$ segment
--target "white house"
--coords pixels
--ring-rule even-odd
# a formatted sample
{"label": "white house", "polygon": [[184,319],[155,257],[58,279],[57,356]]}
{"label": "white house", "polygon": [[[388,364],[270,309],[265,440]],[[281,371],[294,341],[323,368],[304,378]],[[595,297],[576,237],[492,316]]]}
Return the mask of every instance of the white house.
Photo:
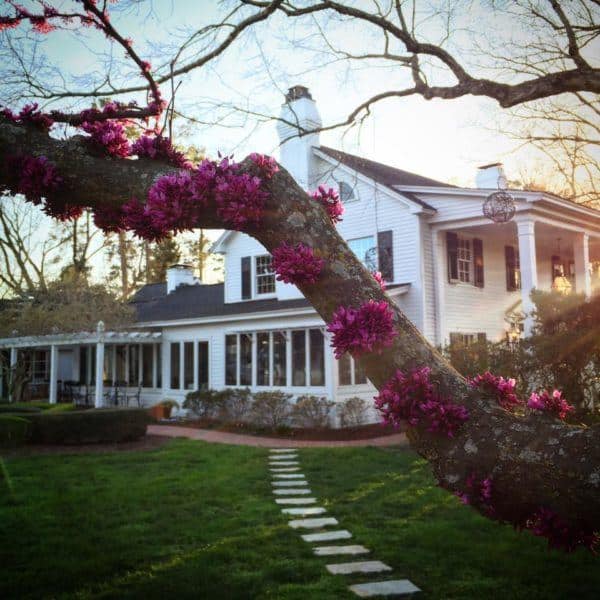
{"label": "white house", "polygon": [[[313,190],[320,184],[338,188],[346,210],[338,229],[367,268],[383,272],[389,295],[433,344],[440,345],[456,340],[465,344],[483,337],[495,341],[517,332],[515,315],[531,311],[530,291],[560,285],[590,295],[600,287],[600,212],[547,193],[506,189],[514,201],[514,217],[499,225],[481,212],[486,199],[507,181],[499,163],[480,168],[473,188],[460,188],[320,145],[318,133],[295,135],[321,125],[317,106],[306,88],[297,85],[287,93],[278,128],[281,144],[280,161],[304,189]],[[269,254],[258,242],[242,233],[225,232],[214,245],[214,251],[224,254],[225,283],[208,285],[196,280],[185,265],[172,266],[165,283],[145,286],[133,297],[138,319],[131,331],[70,334],[0,340],[0,348],[12,365],[23,355],[32,361],[34,378],[47,385],[50,399],[55,402],[61,381],[73,380],[93,387],[96,406],[106,404],[102,382],[123,381],[132,391],[141,385],[141,401],[147,405],[167,397],[182,400],[187,392],[202,387],[248,386],[254,390],[282,389],[295,395],[312,394],[339,400],[358,395],[371,399],[374,390],[358,364],[349,357],[335,361],[323,322],[295,286],[276,281]],[[524,321],[525,336],[530,331],[530,319]]]}

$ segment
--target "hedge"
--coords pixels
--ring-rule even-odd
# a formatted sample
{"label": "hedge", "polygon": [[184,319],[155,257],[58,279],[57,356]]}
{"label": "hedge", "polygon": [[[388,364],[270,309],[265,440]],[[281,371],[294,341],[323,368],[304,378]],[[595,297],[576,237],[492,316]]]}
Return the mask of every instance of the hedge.
{"label": "hedge", "polygon": [[2,403],[0,406],[0,414],[5,413],[42,413],[42,408],[35,406],[29,405],[26,403]]}
{"label": "hedge", "polygon": [[4,447],[15,446],[25,443],[29,438],[31,431],[31,423],[25,418],[15,415],[0,415],[0,446]]}
{"label": "hedge", "polygon": [[32,423],[32,434],[31,439],[33,443],[56,444],[81,444],[130,441],[143,437],[146,433],[147,426],[151,419],[146,410],[137,408],[125,408],[121,409],[93,409],[64,412],[48,412],[37,414],[32,414],[26,418]]}

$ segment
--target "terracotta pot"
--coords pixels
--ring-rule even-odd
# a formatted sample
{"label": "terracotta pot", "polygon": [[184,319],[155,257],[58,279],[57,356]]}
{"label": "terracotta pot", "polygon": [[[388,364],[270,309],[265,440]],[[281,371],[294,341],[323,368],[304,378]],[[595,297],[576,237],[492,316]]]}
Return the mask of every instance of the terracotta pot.
{"label": "terracotta pot", "polygon": [[160,421],[158,420],[169,418],[170,414],[170,407],[166,407],[159,404],[154,406],[149,409],[150,414],[155,420]]}

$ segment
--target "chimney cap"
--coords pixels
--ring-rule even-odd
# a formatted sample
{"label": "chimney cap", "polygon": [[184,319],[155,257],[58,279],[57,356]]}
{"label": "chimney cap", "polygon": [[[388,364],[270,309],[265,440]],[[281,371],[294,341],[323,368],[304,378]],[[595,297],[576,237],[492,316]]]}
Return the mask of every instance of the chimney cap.
{"label": "chimney cap", "polygon": [[493,167],[499,167],[503,166],[503,163],[501,162],[494,162],[496,163],[492,163],[480,166],[477,168],[481,170],[486,169]]}
{"label": "chimney cap", "polygon": [[290,87],[285,97],[286,103],[303,98],[313,99],[308,88],[299,84],[294,86]]}
{"label": "chimney cap", "polygon": [[191,270],[192,268],[192,266],[188,264],[181,263],[177,263],[169,266],[168,269],[186,269]]}

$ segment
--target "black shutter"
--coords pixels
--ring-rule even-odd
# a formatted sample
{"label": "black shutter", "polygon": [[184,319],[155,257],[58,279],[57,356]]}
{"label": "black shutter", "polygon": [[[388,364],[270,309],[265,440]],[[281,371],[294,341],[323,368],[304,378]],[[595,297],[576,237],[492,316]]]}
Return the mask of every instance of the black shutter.
{"label": "black shutter", "polygon": [[448,280],[453,281],[458,279],[458,237],[456,233],[448,232],[446,234],[447,255],[448,269]]}
{"label": "black shutter", "polygon": [[241,257],[241,293],[242,299],[251,299],[251,257]]}
{"label": "black shutter", "polygon": [[384,281],[390,282],[394,281],[393,260],[393,232],[391,230],[387,231],[378,232],[378,246],[379,270],[381,273]]}
{"label": "black shutter", "polygon": [[483,250],[483,243],[481,239],[475,238],[473,240],[474,271],[474,282],[475,286],[483,288],[484,286],[484,273]]}
{"label": "black shutter", "polygon": [[513,291],[517,290],[516,273],[516,269],[515,250],[513,246],[506,245],[505,248],[505,255],[506,277],[506,287],[507,291]]}

